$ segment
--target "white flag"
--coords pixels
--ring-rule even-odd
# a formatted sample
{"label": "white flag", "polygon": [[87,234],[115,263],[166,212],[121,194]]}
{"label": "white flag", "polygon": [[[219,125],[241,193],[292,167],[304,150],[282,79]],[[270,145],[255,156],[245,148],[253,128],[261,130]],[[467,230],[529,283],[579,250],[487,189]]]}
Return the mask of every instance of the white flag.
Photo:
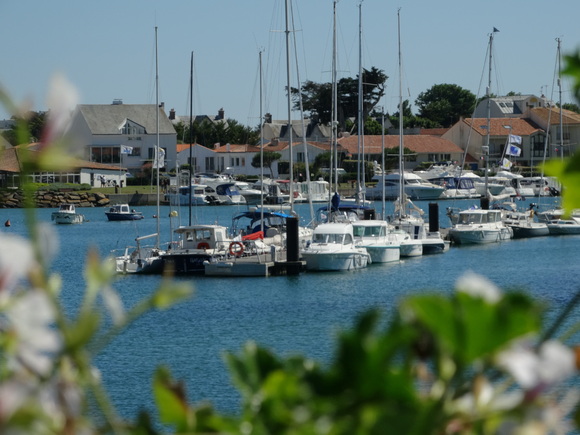
{"label": "white flag", "polygon": [[158,151],[158,156],[156,152],[153,164],[153,168],[159,169],[164,167],[165,165],[164,158],[165,160],[165,151],[163,148],[159,148]]}
{"label": "white flag", "polygon": [[507,169],[509,170],[512,166],[512,162],[508,159],[504,158],[501,163],[502,163],[501,166],[503,169]]}
{"label": "white flag", "polygon": [[120,153],[128,155],[132,153],[133,147],[125,145],[121,145],[121,149]]}
{"label": "white flag", "polygon": [[518,135],[514,135],[510,134],[509,137],[509,143],[512,144],[516,144],[521,145],[522,141],[522,137]]}
{"label": "white flag", "polygon": [[521,148],[520,148],[515,145],[510,144],[507,148],[505,153],[506,155],[519,157],[521,154]]}

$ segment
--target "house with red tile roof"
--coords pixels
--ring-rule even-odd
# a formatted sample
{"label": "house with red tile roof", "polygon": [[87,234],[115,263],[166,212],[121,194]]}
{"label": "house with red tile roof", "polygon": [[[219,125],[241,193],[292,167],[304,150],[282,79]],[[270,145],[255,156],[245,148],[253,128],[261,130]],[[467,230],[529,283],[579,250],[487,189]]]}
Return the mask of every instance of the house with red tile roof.
{"label": "house with red tile roof", "polygon": [[543,107],[531,109],[528,113],[529,119],[545,131],[549,131],[548,152],[547,157],[569,156],[579,149],[580,145],[580,114],[564,109],[560,110],[557,106],[548,108]]}
{"label": "house with red tile roof", "polygon": [[[491,118],[490,123],[489,152],[489,168],[501,166],[500,161],[504,156],[504,151],[509,142],[509,134],[521,137],[521,143],[517,146],[522,149],[519,157],[510,157],[514,165],[527,166],[537,165],[543,158],[545,138],[545,133],[543,129],[531,120],[526,118]],[[442,137],[454,143],[463,150],[467,149],[467,153],[472,155],[479,164],[479,168],[485,167],[483,148],[487,141],[487,118],[468,118],[461,120],[450,128]]]}
{"label": "house with red tile roof", "polygon": [[[462,161],[463,155],[463,150],[451,141],[435,135],[403,135],[403,147],[411,150],[413,154],[405,158],[405,169],[411,170],[423,162],[454,161]],[[385,150],[399,149],[399,135],[365,135],[361,143],[360,148],[364,150],[365,160],[380,162],[383,150],[383,137]],[[355,135],[341,138],[337,141],[347,154],[356,158],[359,152],[359,137]]]}

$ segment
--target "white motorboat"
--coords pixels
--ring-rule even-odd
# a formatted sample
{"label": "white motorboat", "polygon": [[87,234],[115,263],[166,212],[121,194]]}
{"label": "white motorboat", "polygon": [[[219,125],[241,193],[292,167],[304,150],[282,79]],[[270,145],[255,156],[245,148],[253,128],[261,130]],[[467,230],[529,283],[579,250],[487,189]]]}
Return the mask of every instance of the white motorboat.
{"label": "white motorboat", "polygon": [[505,225],[512,229],[513,234],[513,238],[526,238],[544,236],[551,234],[546,223],[534,221],[533,211],[528,212],[516,211],[509,211],[505,213],[504,220]]}
{"label": "white motorboat", "polygon": [[511,239],[513,236],[513,231],[509,227],[505,225],[502,219],[502,210],[470,209],[459,212],[457,222],[449,231],[449,235],[452,241],[457,244],[480,244],[493,243]]}
{"label": "white motorboat", "polygon": [[314,271],[343,271],[366,268],[371,259],[368,251],[363,247],[356,246],[353,234],[353,225],[350,223],[338,223],[327,223],[318,225],[314,230],[311,243],[301,252],[302,257],[306,262],[306,269]]}
{"label": "white motorboat", "polygon": [[84,222],[84,215],[77,213],[76,209],[74,204],[64,203],[59,205],[59,210],[52,213],[51,218],[57,224],[78,224]]}
{"label": "white motorboat", "polygon": [[515,196],[527,197],[531,197],[536,196],[535,188],[532,184],[529,179],[527,179],[520,174],[516,174],[508,171],[499,171],[495,174],[498,177],[509,179],[511,184],[515,191]]}
{"label": "white motorboat", "polygon": [[306,200],[314,203],[321,202],[328,202],[330,196],[329,187],[329,182],[322,179],[310,181],[310,185],[308,182],[302,182],[298,183],[296,187],[299,191],[302,197],[306,198]]}
{"label": "white motorboat", "polygon": [[205,190],[208,187],[204,185],[193,184],[190,186],[181,186],[175,191],[166,194],[165,199],[173,206],[187,206],[191,204],[194,205],[206,205],[210,202],[207,199],[207,194]]}
{"label": "white motorboat", "polygon": [[402,176],[397,172],[384,175],[377,175],[373,176],[372,180],[377,182],[375,186],[366,188],[366,198],[377,200],[382,199],[383,193],[383,182],[384,184],[384,193],[386,199],[397,199],[400,195],[400,182],[402,177],[403,183],[404,192],[408,198],[415,200],[432,200],[439,199],[445,190],[445,187],[434,184],[422,179],[419,175],[409,172],[403,172]]}
{"label": "white motorboat", "polygon": [[508,195],[512,197],[517,195],[517,191],[513,186],[510,178],[499,176],[492,176],[488,178],[488,190],[494,195],[489,188],[489,184],[500,185],[504,187],[498,195]]}
{"label": "white motorboat", "polygon": [[206,190],[207,195],[206,199],[210,205],[231,205],[246,204],[246,199],[239,192],[235,181],[228,176],[217,174],[205,174],[196,174],[194,178],[196,184],[207,185]]}
{"label": "white motorboat", "polygon": [[427,180],[430,182],[437,185],[443,186],[445,190],[442,197],[447,198],[459,199],[472,198],[477,198],[481,196],[477,191],[473,179],[468,177],[441,176],[443,177],[434,178]]}
{"label": "white motorboat", "polygon": [[260,205],[263,195],[262,189],[256,189],[252,187],[249,183],[240,181],[236,181],[235,184],[239,192],[245,199],[247,205]]}
{"label": "white motorboat", "polygon": [[205,270],[205,263],[217,259],[225,258],[229,255],[234,256],[239,256],[243,255],[246,248],[242,242],[236,242],[228,236],[228,232],[227,227],[218,225],[201,225],[182,226],[173,231],[177,235],[178,239],[167,251],[161,254],[164,270],[169,270],[176,274],[204,274]]}
{"label": "white motorboat", "polygon": [[[566,211],[562,208],[555,208],[557,209],[552,209],[541,211],[537,211],[536,214],[537,219],[541,222],[548,223],[552,221],[562,219]],[[580,218],[580,209],[573,209],[571,215],[572,218]]]}
{"label": "white motorboat", "polygon": [[163,270],[163,264],[160,256],[164,251],[156,246],[141,245],[141,241],[152,238],[156,238],[159,234],[155,233],[148,235],[135,238],[136,243],[136,247],[127,246],[122,254],[114,258],[116,267],[116,272],[123,274],[160,274]]}
{"label": "white motorboat", "polygon": [[572,217],[569,219],[557,219],[547,223],[547,225],[550,235],[571,235],[580,234],[580,218]]}
{"label": "white motorboat", "polygon": [[398,261],[400,258],[400,243],[394,235],[390,234],[388,222],[381,220],[362,220],[353,222],[353,232],[356,245],[364,247],[369,254],[373,263],[386,263]]}

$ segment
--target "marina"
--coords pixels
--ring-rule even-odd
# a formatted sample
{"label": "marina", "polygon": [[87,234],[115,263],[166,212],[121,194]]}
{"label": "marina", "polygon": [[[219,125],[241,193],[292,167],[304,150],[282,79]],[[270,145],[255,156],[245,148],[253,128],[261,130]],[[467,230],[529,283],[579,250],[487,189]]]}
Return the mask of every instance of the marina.
{"label": "marina", "polygon": [[[580,265],[570,259],[578,256],[579,235],[518,239],[485,245],[452,246],[445,254],[407,258],[384,264],[373,263],[364,269],[345,272],[307,272],[292,276],[232,278],[227,277],[179,276],[176,281],[190,283],[195,289],[194,297],[167,311],[156,311],[149,313],[132,325],[96,358],[95,363],[114,402],[125,416],[133,416],[143,407],[152,409],[151,376],[157,364],[167,365],[178,379],[184,380],[191,402],[209,401],[221,411],[234,413],[239,410],[239,397],[222,359],[224,351],[238,352],[249,339],[280,354],[289,355],[300,353],[322,363],[330,361],[334,351],[334,338],[338,331],[350,327],[360,313],[372,307],[380,308],[386,316],[406,295],[424,291],[451,292],[455,282],[467,270],[485,275],[501,288],[521,288],[548,304],[550,314],[570,300],[580,281]],[[59,236],[61,249],[51,262],[51,270],[61,275],[63,280],[62,303],[68,314],[74,317],[81,303],[85,286],[82,272],[89,249],[95,246],[103,257],[113,250],[123,248],[135,237],[153,233],[156,227],[156,207],[140,207],[145,219],[138,221],[108,222],[101,208],[82,209],[88,220],[82,225],[50,225]],[[163,278],[157,275],[128,275],[119,277],[114,285],[125,307],[133,306],[157,287]],[[233,216],[242,210],[234,206],[197,208],[193,210],[196,222],[230,225]],[[0,209],[0,221],[11,221],[10,228],[2,228],[3,232],[26,236],[23,209]],[[161,226],[164,239],[170,236],[170,207],[162,206]],[[450,226],[445,209],[452,202],[439,202],[440,221],[443,231]],[[51,209],[36,209],[39,220],[50,223]],[[302,224],[306,224],[307,205],[296,205]],[[479,203],[473,200],[458,201],[462,210]],[[388,213],[393,213],[393,203],[387,203]],[[418,202],[417,206],[425,209],[429,204]],[[186,211],[181,211],[181,219],[185,219]]]}

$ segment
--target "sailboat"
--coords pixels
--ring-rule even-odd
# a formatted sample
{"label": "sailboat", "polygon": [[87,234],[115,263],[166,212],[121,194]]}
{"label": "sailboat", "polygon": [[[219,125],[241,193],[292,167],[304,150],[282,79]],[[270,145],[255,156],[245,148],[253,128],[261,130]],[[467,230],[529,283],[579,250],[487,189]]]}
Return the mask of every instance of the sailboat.
{"label": "sailboat", "polygon": [[[400,9],[397,16],[398,22],[398,32],[399,96],[399,192],[398,198],[395,202],[395,210],[393,215],[389,220],[394,233],[399,234],[401,247],[401,257],[414,257],[432,253],[438,253],[446,251],[448,246],[442,238],[437,227],[436,229],[430,228],[428,232],[423,216],[424,212],[418,207],[416,207],[408,197],[405,188],[405,177],[403,153],[404,148],[403,119],[402,78],[402,58],[401,43],[400,20]],[[438,219],[434,218],[433,223],[438,223]]]}
{"label": "sailboat", "polygon": [[[158,61],[157,36],[157,27],[155,27],[156,78],[156,137],[155,156],[153,168],[157,167],[157,186],[156,205],[157,211],[156,215],[157,225],[157,229],[156,233],[135,238],[136,248],[127,247],[122,255],[115,257],[116,273],[131,274],[135,273],[144,274],[161,273],[163,269],[163,262],[161,256],[164,252],[160,247],[160,178],[159,174],[160,170],[162,154],[160,150],[159,137],[159,84]],[[155,246],[150,246],[142,245],[143,240],[155,238]]]}
{"label": "sailboat", "polygon": [[341,200],[338,191],[337,159],[336,144],[337,105],[336,68],[336,8],[337,0],[333,4],[333,45],[332,78],[333,93],[332,122],[334,152],[331,178],[334,174],[334,186],[335,192],[327,206],[318,211],[325,216],[318,221],[323,221],[314,230],[311,242],[301,253],[305,261],[307,270],[328,271],[341,271],[364,268],[372,261],[369,253],[365,247],[361,245],[362,237],[355,242],[353,221],[358,220],[358,213],[362,211],[360,204],[351,203],[344,205],[340,204]]}
{"label": "sailboat", "polygon": [[[513,232],[511,228],[505,225],[502,219],[502,211],[497,209],[493,210],[489,210],[489,197],[481,198],[482,209],[472,209],[460,211],[459,213],[448,213],[453,225],[449,231],[449,236],[454,243],[459,244],[479,244],[499,242],[505,240],[510,240],[513,236]],[[494,28],[489,37],[489,68],[487,92],[487,127],[486,144],[483,150],[485,161],[485,190],[487,193],[488,177],[489,155],[491,112],[491,92],[493,40],[494,35],[498,30]]]}

